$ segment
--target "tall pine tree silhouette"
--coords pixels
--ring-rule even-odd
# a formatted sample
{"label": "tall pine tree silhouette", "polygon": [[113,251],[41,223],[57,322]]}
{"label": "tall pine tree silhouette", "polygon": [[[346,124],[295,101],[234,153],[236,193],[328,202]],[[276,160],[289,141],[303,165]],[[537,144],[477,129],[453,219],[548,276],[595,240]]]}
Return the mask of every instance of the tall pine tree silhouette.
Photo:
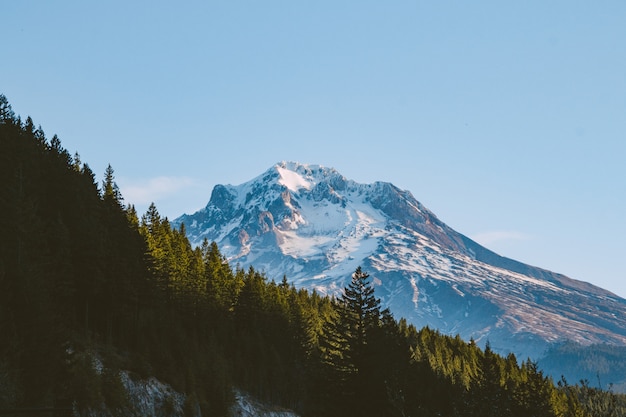
{"label": "tall pine tree silhouette", "polygon": [[352,280],[336,304],[336,313],[334,319],[325,327],[321,342],[323,359],[336,383],[329,385],[336,396],[340,393],[337,404],[329,414],[333,415],[353,415],[357,416],[380,415],[382,404],[379,398],[385,394],[381,391],[377,373],[377,350],[381,324],[380,300],[374,296],[374,289],[369,280],[369,276],[359,266],[352,275]]}
{"label": "tall pine tree silhouette", "polygon": [[352,276],[352,280],[349,285],[345,289],[341,299],[342,308],[341,309],[342,315],[341,319],[346,327],[347,334],[348,348],[345,353],[347,357],[352,364],[356,373],[362,372],[367,367],[369,346],[372,342],[371,338],[374,330],[379,326],[380,316],[380,300],[374,297],[374,289],[368,280],[369,275],[361,270],[360,265]]}

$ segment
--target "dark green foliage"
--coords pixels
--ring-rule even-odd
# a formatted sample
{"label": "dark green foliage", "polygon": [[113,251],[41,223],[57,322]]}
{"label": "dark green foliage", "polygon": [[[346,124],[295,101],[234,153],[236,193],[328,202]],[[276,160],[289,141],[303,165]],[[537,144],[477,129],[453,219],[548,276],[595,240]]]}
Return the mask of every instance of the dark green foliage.
{"label": "dark green foliage", "polygon": [[569,408],[579,410],[580,415],[588,416],[619,417],[626,415],[626,395],[616,395],[610,391],[605,391],[595,387],[590,386],[588,381],[580,381],[580,383],[574,386],[569,386],[564,378],[559,383],[559,387],[566,393],[571,404]]}
{"label": "dark green foliage", "polygon": [[87,409],[100,407],[104,403],[104,398],[102,392],[102,380],[95,367],[93,361],[93,357],[86,353],[77,353],[71,359],[69,365],[68,376],[69,384],[67,394],[76,402],[80,412],[86,411]]}
{"label": "dark green foliage", "polygon": [[[0,332],[0,407],[51,405],[56,398],[71,397],[82,410],[106,405],[113,410],[124,410],[128,405],[118,369],[125,369],[133,377],[155,376],[187,395],[184,412],[215,416],[227,415],[235,387],[247,391],[265,403],[293,409],[305,416],[398,416],[421,415],[471,416],[547,416],[572,417],[624,415],[624,397],[583,384],[579,385],[555,384],[530,360],[520,364],[513,354],[505,358],[457,337],[448,337],[428,328],[418,330],[402,319],[397,322],[387,310],[381,311],[367,274],[359,268],[338,300],[294,288],[284,276],[279,284],[254,269],[232,269],[215,243],[205,242],[197,249],[190,245],[183,226],[174,230],[153,204],[140,219],[132,206],[125,207],[110,165],[100,190],[89,167],[63,149],[56,135],[49,143],[30,118],[23,122],[15,116],[4,95],[0,97]],[[104,364],[101,370],[94,366],[96,358]]]}
{"label": "dark green foliage", "polygon": [[[0,347],[1,383],[7,385],[5,403],[12,406],[38,406],[52,403],[55,397],[74,396],[87,406],[108,399],[114,404],[120,404],[119,385],[115,377],[106,373],[95,378],[90,363],[68,361],[68,349],[77,349],[86,341],[107,351],[128,352],[129,359],[119,365],[127,369],[160,374],[181,389],[202,379],[214,381],[223,393],[229,385],[227,367],[220,364],[219,348],[213,357],[205,357],[206,332],[199,316],[187,329],[179,325],[196,312],[189,311],[187,300],[196,300],[196,278],[205,274],[200,250],[192,251],[183,231],[171,231],[167,220],[155,221],[156,237],[165,241],[156,249],[151,248],[132,207],[124,208],[110,165],[100,191],[89,167],[63,149],[57,136],[48,143],[41,129],[35,128],[31,118],[24,123],[14,116],[5,98],[1,95],[0,100],[0,231],[0,333],[3,337]],[[219,398],[220,404],[205,402],[208,407],[224,410],[229,402],[228,394],[214,395],[210,391],[197,388],[207,398]],[[196,363],[180,366],[178,357],[190,362],[203,357]],[[168,254],[168,260],[160,259],[157,249]],[[90,389],[100,383],[98,378],[104,379],[103,389]],[[212,378],[211,373],[222,376],[223,380]],[[200,327],[205,337],[200,340]]]}
{"label": "dark green foliage", "polygon": [[[320,344],[322,363],[325,367],[322,385],[326,390],[326,400],[329,414],[344,415],[351,413],[362,416],[373,415],[381,415],[385,410],[386,389],[385,384],[385,371],[380,362],[385,356],[385,338],[381,313],[379,307],[380,301],[374,297],[374,289],[367,280],[369,276],[358,267],[354,273],[351,282],[335,306],[335,312],[332,318],[324,328]],[[368,398],[368,402],[363,402],[361,398]],[[335,395],[342,392],[340,398]]]}
{"label": "dark green foliage", "polygon": [[602,344],[583,346],[573,342],[567,342],[552,347],[539,361],[539,365],[548,373],[559,379],[562,375],[568,380],[574,381],[587,380],[592,387],[607,389],[611,388],[620,392],[626,392],[626,346],[618,346]]}

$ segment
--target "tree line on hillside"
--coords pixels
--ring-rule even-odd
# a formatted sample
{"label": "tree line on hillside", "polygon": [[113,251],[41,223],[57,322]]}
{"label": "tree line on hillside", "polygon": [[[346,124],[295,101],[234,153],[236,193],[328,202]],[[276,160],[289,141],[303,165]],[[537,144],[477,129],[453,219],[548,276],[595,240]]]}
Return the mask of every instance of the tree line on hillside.
{"label": "tree line on hillside", "polygon": [[514,355],[502,356],[456,337],[445,336],[430,328],[418,329],[381,308],[367,273],[358,268],[340,298],[333,298],[293,287],[284,276],[278,283],[253,268],[231,267],[215,243],[206,241],[199,247],[191,247],[183,225],[175,229],[153,204],[141,217],[132,205],[125,206],[110,166],[100,186],[89,166],[63,149],[56,135],[49,141],[29,116],[24,122],[14,114],[6,98],[0,94],[0,334],[0,408],[48,406],[61,397],[75,401],[81,412],[104,406],[122,416],[131,406],[118,372],[126,369],[134,379],[154,376],[186,395],[185,412],[192,416],[199,407],[204,415],[228,415],[235,386],[267,403],[292,409],[304,416],[563,416],[626,415],[625,397],[579,384],[555,383],[530,361],[520,363]]}
{"label": "tree line on hillside", "polygon": [[626,392],[626,346],[620,346],[605,344],[598,344],[583,346],[573,342],[565,342],[551,347],[538,363],[545,372],[552,374],[561,375],[573,380],[583,379],[589,385],[619,392]]}

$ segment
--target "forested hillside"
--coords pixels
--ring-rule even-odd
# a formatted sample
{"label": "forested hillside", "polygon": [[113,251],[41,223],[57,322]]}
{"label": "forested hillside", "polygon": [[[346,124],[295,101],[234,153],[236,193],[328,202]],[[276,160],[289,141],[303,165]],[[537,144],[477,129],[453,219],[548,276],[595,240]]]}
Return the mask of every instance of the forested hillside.
{"label": "forested hillside", "polygon": [[562,375],[573,381],[573,375],[577,375],[577,379],[584,379],[589,385],[619,392],[626,393],[626,347],[604,344],[598,345],[582,346],[572,342],[568,342],[555,346],[547,351],[545,356],[537,362],[546,373]]}
{"label": "forested hillside", "polygon": [[[570,385],[547,378],[535,363],[497,355],[488,347],[483,351],[471,341],[444,336],[429,328],[417,329],[380,308],[366,272],[357,268],[341,299],[331,299],[293,287],[282,277],[267,277],[252,268],[245,270],[230,265],[213,242],[193,249],[182,226],[174,230],[153,204],[143,216],[124,203],[109,167],[100,186],[89,166],[67,152],[55,135],[50,141],[29,117],[24,121],[15,115],[4,96],[0,100],[0,408],[48,406],[63,398],[75,401],[80,412],[105,406],[124,416],[129,402],[120,382],[119,369],[138,377],[154,376],[186,394],[186,409],[190,416],[198,404],[204,416],[227,415],[234,387],[248,392],[267,403],[290,408],[305,416],[621,416],[626,415],[625,397],[581,385]],[[103,363],[103,369],[94,368],[94,357]]]}

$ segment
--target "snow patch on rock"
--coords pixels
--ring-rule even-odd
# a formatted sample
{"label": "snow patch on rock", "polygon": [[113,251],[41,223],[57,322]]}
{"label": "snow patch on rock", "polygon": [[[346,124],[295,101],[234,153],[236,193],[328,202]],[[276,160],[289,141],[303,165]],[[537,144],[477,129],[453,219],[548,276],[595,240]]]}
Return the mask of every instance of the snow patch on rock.
{"label": "snow patch on rock", "polygon": [[274,407],[270,407],[259,402],[247,394],[240,391],[235,391],[235,402],[231,408],[230,413],[232,417],[300,417],[292,411]]}

